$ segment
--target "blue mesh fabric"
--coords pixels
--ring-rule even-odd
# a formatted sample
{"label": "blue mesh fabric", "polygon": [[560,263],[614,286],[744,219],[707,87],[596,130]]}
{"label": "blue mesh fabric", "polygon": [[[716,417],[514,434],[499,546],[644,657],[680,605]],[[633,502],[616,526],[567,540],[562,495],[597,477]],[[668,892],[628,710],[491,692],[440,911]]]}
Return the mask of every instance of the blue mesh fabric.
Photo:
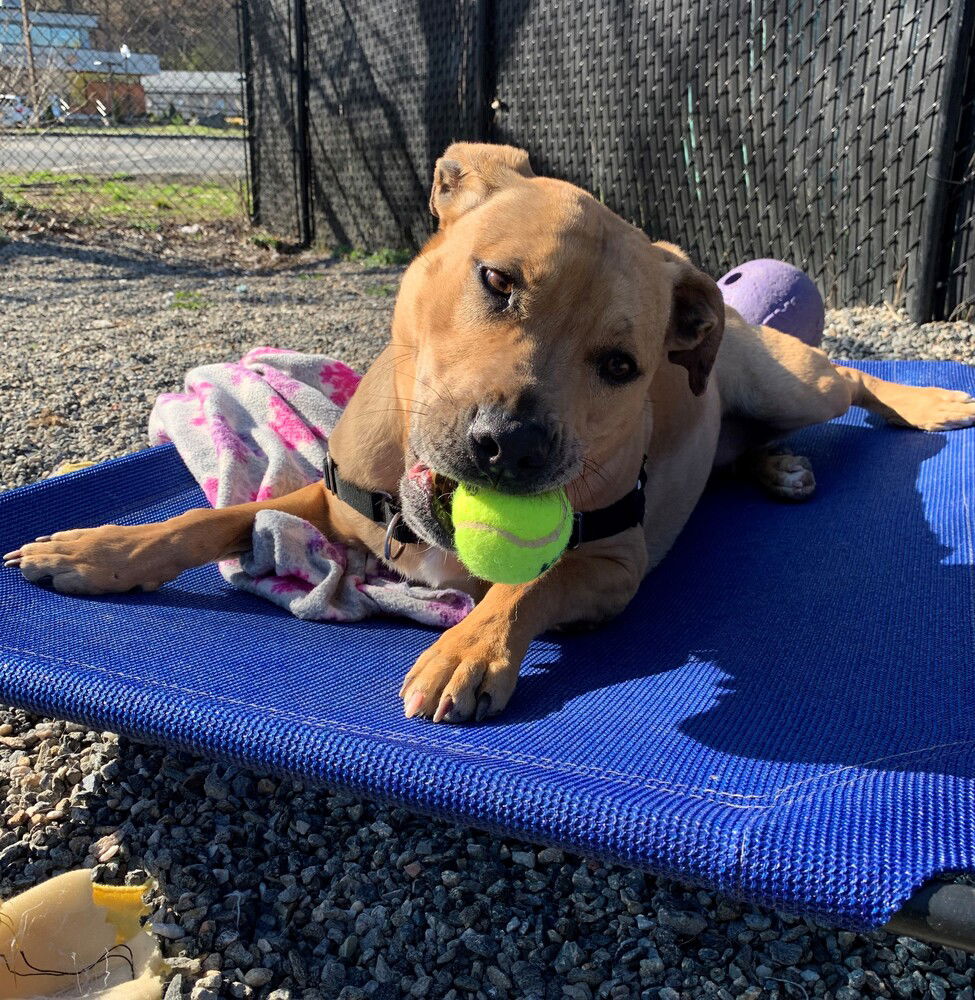
{"label": "blue mesh fabric", "polygon": [[[13,571],[0,572],[0,699],[43,713],[80,720],[147,740],[349,787],[430,813],[650,869],[784,909],[811,912],[852,928],[881,924],[915,886],[937,872],[975,869],[975,565],[972,514],[975,486],[975,430],[932,435],[890,428],[855,410],[840,420],[798,434],[793,447],[812,459],[820,488],[812,501],[794,506],[773,503],[748,484],[720,481],[709,490],[678,543],[619,620],[592,635],[546,636],[534,642],[508,712],[489,725],[449,727],[404,719],[396,694],[402,675],[436,633],[392,620],[338,625],[299,621],[260,599],[230,590],[212,566],[188,573],[153,595],[73,599],[26,583]],[[0,496],[3,549],[54,528],[163,519],[204,501],[172,448],[163,447]],[[956,364],[892,362],[861,365],[885,378],[975,390],[975,370]]]}

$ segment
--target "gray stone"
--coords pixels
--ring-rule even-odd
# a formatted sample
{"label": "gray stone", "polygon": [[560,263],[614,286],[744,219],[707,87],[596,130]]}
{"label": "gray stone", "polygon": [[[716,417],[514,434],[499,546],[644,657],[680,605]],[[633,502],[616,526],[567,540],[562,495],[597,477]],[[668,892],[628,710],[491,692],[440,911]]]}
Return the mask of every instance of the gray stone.
{"label": "gray stone", "polygon": [[661,908],[657,914],[658,919],[661,924],[672,929],[681,935],[695,936],[703,931],[707,925],[707,921],[698,913]]}
{"label": "gray stone", "polygon": [[203,780],[203,790],[207,797],[222,802],[230,793],[230,788],[226,782],[217,773],[215,767]]}
{"label": "gray stone", "polygon": [[797,942],[788,942],[781,940],[774,940],[769,943],[768,948],[769,955],[776,964],[782,966],[793,966],[801,961],[804,951],[803,946]]}
{"label": "gray stone", "polygon": [[470,951],[474,954],[484,958],[492,958],[497,954],[498,948],[497,943],[494,938],[489,935],[477,933],[471,930],[463,932],[460,938],[461,943]]}
{"label": "gray stone", "polygon": [[183,938],[185,933],[184,928],[178,924],[170,922],[152,922],[150,926],[153,933],[159,937],[169,940],[177,940]]}
{"label": "gray stone", "polygon": [[433,981],[431,976],[420,976],[411,987],[409,992],[411,997],[418,998],[426,997]]}
{"label": "gray stone", "polygon": [[359,947],[359,942],[356,934],[349,934],[342,942],[338,950],[338,955],[341,960],[348,962],[353,961],[358,953]]}
{"label": "gray stone", "polygon": [[320,977],[320,981],[326,996],[337,994],[345,982],[346,976],[346,970],[344,965],[340,962],[333,960],[328,960],[323,963]]}
{"label": "gray stone", "polygon": [[582,964],[585,959],[585,954],[576,941],[566,941],[561,948],[553,963],[555,970],[559,973],[563,975]]}
{"label": "gray stone", "polygon": [[263,967],[257,966],[246,971],[244,975],[244,982],[252,988],[258,989],[268,984],[273,979],[273,973],[271,969]]}
{"label": "gray stone", "polygon": [[163,1000],[181,1000],[183,987],[182,975],[178,973],[170,980],[166,987]]}

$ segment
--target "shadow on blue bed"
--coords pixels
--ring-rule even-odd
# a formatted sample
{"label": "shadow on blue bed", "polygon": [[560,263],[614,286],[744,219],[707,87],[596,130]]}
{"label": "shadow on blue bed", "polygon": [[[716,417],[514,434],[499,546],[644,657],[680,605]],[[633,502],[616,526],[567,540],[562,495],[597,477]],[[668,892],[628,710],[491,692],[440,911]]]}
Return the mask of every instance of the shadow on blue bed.
{"label": "shadow on blue bed", "polygon": [[674,721],[683,735],[733,757],[844,765],[884,758],[883,768],[933,769],[967,777],[975,777],[975,754],[954,742],[972,740],[975,701],[971,527],[964,534],[964,511],[947,512],[962,528],[954,546],[933,532],[927,511],[951,498],[938,496],[938,457],[947,444],[947,436],[833,424],[816,432],[815,444],[805,448],[802,434],[793,439],[794,450],[811,456],[820,486],[814,500],[796,507],[774,503],[748,484],[723,480],[712,485],[676,547],[644,584],[636,600],[620,619],[595,633],[557,637],[558,658],[528,671],[500,724],[528,723],[559,712],[573,700],[693,663],[712,664],[721,673],[711,705]]}

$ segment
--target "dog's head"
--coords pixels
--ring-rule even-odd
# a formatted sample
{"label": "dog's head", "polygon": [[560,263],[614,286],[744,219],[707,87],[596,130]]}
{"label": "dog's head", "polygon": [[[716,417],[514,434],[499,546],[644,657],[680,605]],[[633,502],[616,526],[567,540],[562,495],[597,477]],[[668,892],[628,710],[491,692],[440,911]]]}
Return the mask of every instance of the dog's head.
{"label": "dog's head", "polygon": [[689,393],[703,394],[723,331],[724,311],[718,286],[671,246],[655,244],[585,192],[565,182],[534,176],[526,152],[511,147],[461,143],[451,146],[436,164],[430,206],[440,228],[405,274],[394,318],[395,343],[411,354],[409,384],[396,386],[409,416],[409,471],[401,487],[405,514],[432,542],[449,546],[449,527],[439,532],[431,523],[447,523],[441,497],[457,481],[488,484],[503,491],[528,495],[593,477],[597,484],[623,441],[646,441],[649,424],[649,387],[661,364],[686,367]]}

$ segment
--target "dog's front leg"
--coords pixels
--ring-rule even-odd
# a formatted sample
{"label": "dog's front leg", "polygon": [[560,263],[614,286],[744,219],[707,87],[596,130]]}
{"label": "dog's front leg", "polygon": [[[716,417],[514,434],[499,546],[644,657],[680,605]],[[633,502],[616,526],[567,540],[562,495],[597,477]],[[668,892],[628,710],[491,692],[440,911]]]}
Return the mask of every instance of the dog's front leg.
{"label": "dog's front leg", "polygon": [[[532,639],[548,629],[575,622],[595,624],[617,615],[633,597],[646,569],[646,551],[640,528],[625,532],[606,543],[594,543],[566,554],[552,570],[535,581],[520,585],[494,584],[466,619],[448,630],[422,654],[407,675],[400,690],[406,717],[425,716],[436,722],[480,721],[503,710],[513,693],[522,661]],[[589,547],[599,554],[585,552]]]}
{"label": "dog's front leg", "polygon": [[114,525],[59,531],[20,546],[3,557],[6,566],[19,568],[26,578],[37,583],[47,579],[55,589],[66,593],[95,595],[136,589],[153,590],[188,569],[242,553],[249,548],[255,515],[262,509],[278,509],[304,518],[324,531],[328,528],[328,494],[320,482],[277,499],[215,509],[193,509],[163,522],[129,526]]}

